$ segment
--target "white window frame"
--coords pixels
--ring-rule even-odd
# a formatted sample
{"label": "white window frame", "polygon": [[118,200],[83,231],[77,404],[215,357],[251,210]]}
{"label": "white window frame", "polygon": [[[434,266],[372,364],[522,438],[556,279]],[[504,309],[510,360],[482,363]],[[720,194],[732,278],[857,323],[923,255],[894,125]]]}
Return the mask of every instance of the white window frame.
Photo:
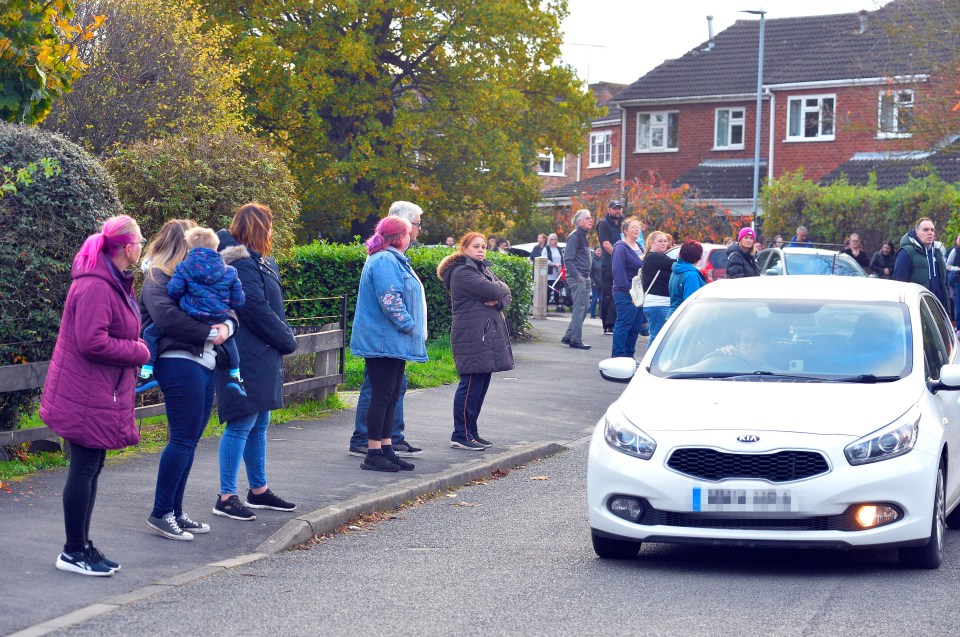
{"label": "white window frame", "polygon": [[[559,161],[556,160],[552,152],[548,153],[541,153],[538,157],[538,175],[545,176],[565,176],[565,156],[561,157]],[[549,171],[546,172],[542,170],[542,160],[549,160]]]}
{"label": "white window frame", "polygon": [[600,132],[590,132],[589,157],[588,168],[610,167],[612,164],[612,131],[602,131]]}
{"label": "white window frame", "polygon": [[[635,153],[646,153],[679,152],[679,111],[646,111],[638,112],[636,118],[636,128]],[[640,122],[646,116],[651,122],[658,117],[662,118],[663,123],[651,124],[648,129],[647,139],[642,139],[643,128]],[[671,139],[670,118],[675,120],[674,133],[672,137],[677,146],[669,146]],[[655,131],[661,131],[660,137],[662,144],[654,146],[652,143]]]}
{"label": "white window frame", "polygon": [[[834,141],[836,136],[836,126],[837,98],[836,94],[823,94],[819,95],[796,95],[787,97],[786,130],[786,141],[802,142],[825,141]],[[803,134],[805,129],[804,122],[807,113],[818,113],[818,135],[809,137]],[[833,110],[830,133],[824,133],[823,100],[832,100]],[[799,122],[800,126],[799,134],[791,135],[791,125],[796,101],[800,102],[801,113]],[[816,100],[817,104],[813,107],[806,103],[811,100]]]}
{"label": "white window frame", "polygon": [[[905,130],[900,130],[901,122],[901,110],[912,112],[915,105],[915,93],[913,89],[881,90],[878,96],[878,117],[877,138],[883,139],[900,138],[912,138],[912,133],[909,129],[909,125],[905,126]],[[884,97],[893,97],[889,103],[888,108],[892,109],[892,120],[894,130],[884,130]],[[902,102],[900,97],[909,95],[909,102]]]}
{"label": "white window frame", "polygon": [[[741,150],[745,148],[744,144],[746,127],[745,126],[745,117],[746,109],[743,107],[726,107],[715,109],[715,120],[714,143],[713,150]],[[727,144],[721,145],[720,141],[721,125],[720,121],[722,111],[727,113],[727,122],[725,129]],[[740,127],[740,137],[741,141],[738,145],[728,142],[733,136],[733,132],[736,127]],[[734,112],[739,112],[741,117],[735,118],[733,117]]]}

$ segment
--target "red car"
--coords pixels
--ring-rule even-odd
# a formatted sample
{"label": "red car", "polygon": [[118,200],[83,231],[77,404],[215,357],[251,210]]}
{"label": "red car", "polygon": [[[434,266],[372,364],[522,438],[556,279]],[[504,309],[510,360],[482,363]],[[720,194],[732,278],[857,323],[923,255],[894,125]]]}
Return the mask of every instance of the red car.
{"label": "red car", "polygon": [[[702,243],[703,250],[703,254],[696,266],[704,275],[707,281],[710,282],[725,278],[726,274],[727,254],[726,247],[720,244],[708,243]],[[679,244],[670,249],[666,254],[676,261],[679,251]]]}

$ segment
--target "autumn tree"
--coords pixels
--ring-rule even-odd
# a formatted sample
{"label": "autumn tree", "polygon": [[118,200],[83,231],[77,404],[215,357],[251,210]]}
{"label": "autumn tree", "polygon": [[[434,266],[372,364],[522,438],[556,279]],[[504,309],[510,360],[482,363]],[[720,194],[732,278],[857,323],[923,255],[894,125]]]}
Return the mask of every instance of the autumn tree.
{"label": "autumn tree", "polygon": [[590,208],[596,220],[607,214],[607,203],[613,199],[620,199],[624,205],[623,217],[634,216],[640,219],[648,231],[658,230],[672,235],[678,244],[686,239],[719,243],[724,237],[736,235],[740,228],[751,224],[753,215],[736,215],[702,193],[694,194],[689,184],[671,185],[656,174],[648,174],[642,178],[625,181],[614,189],[583,193],[572,200],[572,209],[564,212],[558,219],[558,225],[570,231],[572,212],[582,208]]}
{"label": "autumn tree", "polygon": [[77,55],[77,45],[91,40],[102,21],[102,17],[91,14],[88,19],[73,24],[69,21],[74,15],[73,3],[68,0],[4,0],[0,5],[0,120],[33,125],[43,120],[50,111],[56,99],[62,98],[82,75],[87,65]]}
{"label": "autumn tree", "polygon": [[539,185],[534,168],[538,151],[548,147],[561,154],[580,151],[584,125],[597,113],[594,100],[569,67],[559,65],[560,23],[566,12],[566,0],[366,0],[362,2],[303,0],[202,0],[219,24],[229,24],[236,38],[228,49],[244,69],[243,84],[253,124],[288,150],[291,168],[301,184],[305,231],[310,235],[345,236],[364,233],[395,199],[412,199],[428,206],[424,234],[430,239],[429,217],[443,218],[448,227],[502,227],[506,218],[530,214],[538,197]]}
{"label": "autumn tree", "polygon": [[89,67],[85,76],[75,82],[73,91],[56,104],[44,127],[61,133],[82,144],[91,152],[102,156],[115,142],[124,144],[194,130],[214,133],[243,128],[243,100],[239,86],[239,70],[222,56],[227,33],[224,27],[212,23],[195,0],[81,0],[77,5],[75,21],[85,21],[89,16],[102,15],[105,20],[96,37],[77,44],[78,57]]}

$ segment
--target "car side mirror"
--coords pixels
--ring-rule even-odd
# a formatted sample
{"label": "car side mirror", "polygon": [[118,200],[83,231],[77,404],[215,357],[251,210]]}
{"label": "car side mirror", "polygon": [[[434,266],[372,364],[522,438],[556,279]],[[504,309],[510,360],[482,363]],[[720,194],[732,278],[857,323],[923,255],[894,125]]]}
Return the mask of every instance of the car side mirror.
{"label": "car side mirror", "polygon": [[634,358],[630,357],[616,357],[603,360],[599,363],[599,370],[602,378],[613,382],[628,383],[635,374],[638,364]]}
{"label": "car side mirror", "polygon": [[935,394],[939,391],[944,390],[960,390],[960,364],[947,364],[942,367],[940,371],[940,377],[938,381],[928,381],[927,385],[931,392]]}

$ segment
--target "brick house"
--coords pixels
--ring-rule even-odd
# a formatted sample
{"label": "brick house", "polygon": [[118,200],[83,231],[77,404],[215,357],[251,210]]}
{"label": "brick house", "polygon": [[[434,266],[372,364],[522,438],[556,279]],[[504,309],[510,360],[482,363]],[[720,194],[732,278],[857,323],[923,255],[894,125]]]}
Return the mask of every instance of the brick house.
{"label": "brick house", "polygon": [[615,187],[620,176],[622,115],[619,106],[610,101],[615,94],[625,89],[627,85],[604,82],[599,82],[589,86],[599,106],[607,108],[607,113],[591,121],[590,127],[586,132],[585,145],[586,151],[578,155],[572,155],[556,160],[552,154],[544,153],[539,156],[538,172],[541,182],[542,197],[550,205],[569,205],[569,197],[585,187],[591,190],[602,190]]}
{"label": "brick house", "polygon": [[[956,48],[943,41],[918,53],[918,48],[890,35],[898,25],[934,24],[960,20],[960,3],[949,0],[896,0],[873,12],[766,20],[760,140],[761,184],[802,167],[808,180],[835,179],[843,165],[862,172],[869,161],[886,162],[919,150],[927,151],[946,140],[913,128],[914,116],[936,112],[940,117],[958,119],[943,105],[955,86],[937,69]],[[717,200],[726,208],[745,213],[752,211],[759,20],[742,20],[677,59],[664,62],[612,98],[621,111],[620,180],[629,180],[655,173],[671,183],[690,183],[700,195]]]}

